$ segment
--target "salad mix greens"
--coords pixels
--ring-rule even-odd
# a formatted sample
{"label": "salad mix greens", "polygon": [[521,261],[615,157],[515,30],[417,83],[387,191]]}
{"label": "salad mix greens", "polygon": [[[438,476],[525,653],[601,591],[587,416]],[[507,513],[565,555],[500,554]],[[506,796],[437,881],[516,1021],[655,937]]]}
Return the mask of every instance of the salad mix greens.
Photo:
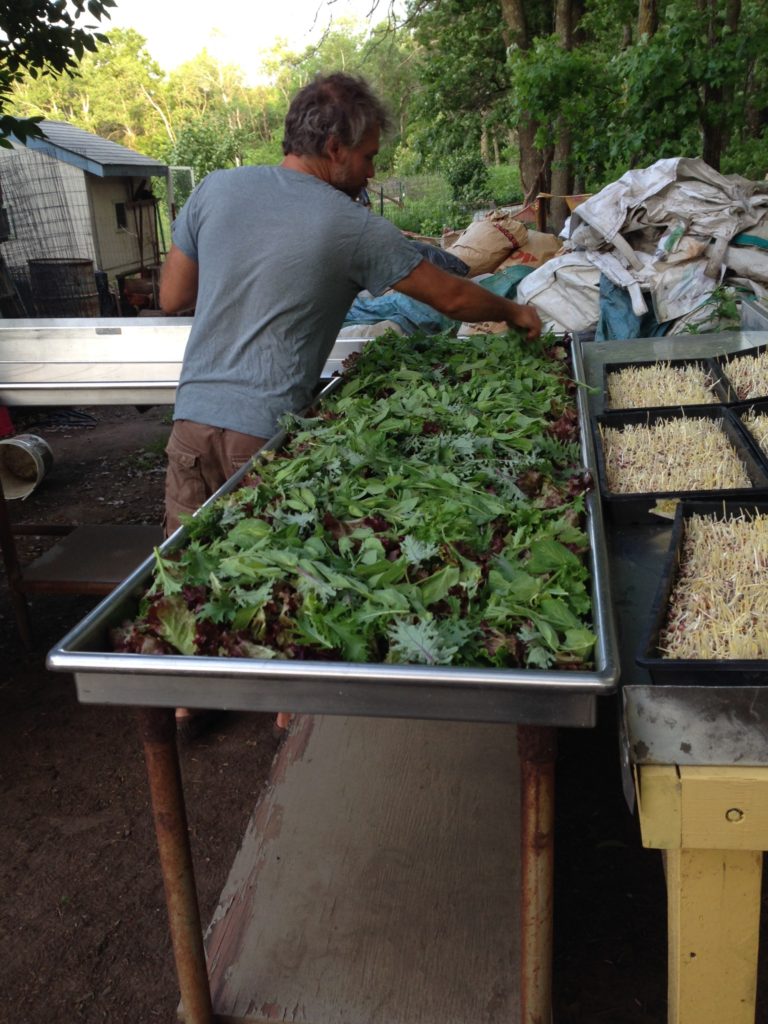
{"label": "salad mix greens", "polygon": [[156,571],[135,619],[113,632],[116,649],[128,652],[466,666],[582,668],[589,665],[594,643],[583,519],[588,476],[581,467],[574,393],[565,351],[551,336],[532,343],[514,333],[457,339],[449,335],[399,337],[390,333],[372,341],[348,366],[343,384],[304,416],[285,417],[286,440],[280,451],[259,454],[242,486],[185,520],[187,535],[182,547],[156,557]]}

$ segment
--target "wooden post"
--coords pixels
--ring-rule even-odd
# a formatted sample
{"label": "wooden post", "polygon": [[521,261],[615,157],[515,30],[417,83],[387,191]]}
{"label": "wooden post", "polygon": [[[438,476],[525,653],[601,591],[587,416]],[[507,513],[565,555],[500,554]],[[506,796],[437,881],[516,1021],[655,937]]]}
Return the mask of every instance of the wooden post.
{"label": "wooden post", "polygon": [[521,915],[520,1016],[521,1024],[549,1024],[551,1017],[552,993],[553,897],[554,852],[554,793],[556,732],[553,728],[519,725],[518,730],[518,751],[520,763],[521,809]]}
{"label": "wooden post", "polygon": [[650,765],[638,767],[635,778],[644,846],[664,850],[668,893],[668,1019],[670,1024],[752,1024],[755,1020],[762,858],[762,851],[768,848],[768,767],[700,766],[683,767]]}

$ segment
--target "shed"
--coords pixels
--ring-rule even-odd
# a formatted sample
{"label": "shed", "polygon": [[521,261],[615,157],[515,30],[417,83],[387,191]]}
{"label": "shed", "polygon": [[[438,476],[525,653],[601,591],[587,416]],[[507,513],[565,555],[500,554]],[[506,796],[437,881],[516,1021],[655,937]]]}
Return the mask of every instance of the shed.
{"label": "shed", "polygon": [[135,274],[151,280],[166,248],[153,179],[165,179],[159,191],[172,201],[170,169],[166,164],[62,121],[42,120],[44,139],[29,139],[25,145],[12,138],[12,148],[0,150],[0,193],[5,214],[0,220],[0,256],[4,271],[0,297],[0,311],[4,316],[71,317],[108,315],[118,312],[125,278]]}

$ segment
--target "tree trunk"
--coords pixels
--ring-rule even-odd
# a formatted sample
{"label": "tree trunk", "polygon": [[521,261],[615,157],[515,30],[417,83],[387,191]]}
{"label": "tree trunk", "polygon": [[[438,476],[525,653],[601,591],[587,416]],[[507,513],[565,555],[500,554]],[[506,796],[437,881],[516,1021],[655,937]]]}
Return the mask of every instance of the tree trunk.
{"label": "tree trunk", "polygon": [[484,123],[483,125],[480,138],[480,154],[484,164],[487,166],[490,162],[488,133],[486,125]]}
{"label": "tree trunk", "polygon": [[645,35],[649,38],[655,34],[658,28],[658,0],[640,0],[638,14],[638,39],[641,39]]}
{"label": "tree trunk", "polygon": [[[540,191],[546,190],[548,182],[549,168],[546,156],[537,149],[534,142],[538,125],[531,118],[523,118],[519,124],[517,134],[519,149],[519,164],[521,180],[526,203],[532,202]],[[530,38],[528,32],[523,0],[500,0],[503,24],[502,31],[504,41],[507,47],[514,45],[524,51],[530,49]]]}
{"label": "tree trunk", "polygon": [[[551,173],[551,190],[554,196],[550,205],[550,226],[556,234],[562,229],[569,212],[565,199],[561,197],[571,194],[573,189],[573,174],[571,166],[571,148],[572,138],[570,129],[561,116],[558,121]],[[573,46],[573,35],[575,16],[572,0],[556,0],[555,9],[555,32],[563,49],[571,50]]]}
{"label": "tree trunk", "polygon": [[[730,101],[733,95],[733,83],[719,82],[716,86],[705,80],[702,92],[701,124],[702,128],[702,156],[705,162],[716,170],[720,170],[720,161],[731,134],[731,128],[726,119]],[[699,0],[708,13],[708,45],[714,50],[720,43],[717,21],[718,0]],[[728,0],[725,13],[724,30],[733,35],[738,31],[741,12],[741,0]]]}

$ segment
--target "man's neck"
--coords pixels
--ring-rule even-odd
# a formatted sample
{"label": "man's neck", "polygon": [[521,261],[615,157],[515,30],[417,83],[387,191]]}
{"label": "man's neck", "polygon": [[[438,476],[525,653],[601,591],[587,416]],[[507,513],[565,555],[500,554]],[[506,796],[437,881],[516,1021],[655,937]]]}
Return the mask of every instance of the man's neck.
{"label": "man's neck", "polygon": [[298,172],[312,175],[326,183],[331,184],[331,166],[327,158],[292,154],[287,154],[279,166]]}

